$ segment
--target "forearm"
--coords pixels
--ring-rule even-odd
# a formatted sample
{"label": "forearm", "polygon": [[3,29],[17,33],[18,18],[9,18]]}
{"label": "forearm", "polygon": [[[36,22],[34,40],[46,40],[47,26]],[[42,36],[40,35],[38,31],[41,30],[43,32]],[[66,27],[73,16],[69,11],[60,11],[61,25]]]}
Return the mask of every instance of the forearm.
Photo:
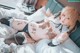
{"label": "forearm", "polygon": [[68,38],[70,36],[66,33],[61,33],[60,35],[55,37],[52,41],[53,44],[56,45],[64,43]]}
{"label": "forearm", "polygon": [[56,37],[60,42],[61,43],[65,42],[69,37],[70,36],[66,33],[62,33],[62,34],[59,35],[61,36]]}

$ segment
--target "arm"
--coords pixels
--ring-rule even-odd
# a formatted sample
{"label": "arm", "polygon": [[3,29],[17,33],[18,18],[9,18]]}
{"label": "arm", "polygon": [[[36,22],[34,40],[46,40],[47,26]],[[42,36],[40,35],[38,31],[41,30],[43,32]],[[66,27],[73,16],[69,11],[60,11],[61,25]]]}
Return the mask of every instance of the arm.
{"label": "arm", "polygon": [[58,36],[56,36],[53,40],[52,38],[52,42],[51,42],[47,45],[54,46],[64,43],[68,38],[69,36],[69,34],[65,32],[66,33],[62,33]]}
{"label": "arm", "polygon": [[[54,38],[52,41],[53,45],[54,44],[57,42],[60,44],[64,42],[68,39],[69,35],[69,34],[65,32],[66,33],[62,33]],[[55,41],[56,41],[56,42],[55,43]]]}

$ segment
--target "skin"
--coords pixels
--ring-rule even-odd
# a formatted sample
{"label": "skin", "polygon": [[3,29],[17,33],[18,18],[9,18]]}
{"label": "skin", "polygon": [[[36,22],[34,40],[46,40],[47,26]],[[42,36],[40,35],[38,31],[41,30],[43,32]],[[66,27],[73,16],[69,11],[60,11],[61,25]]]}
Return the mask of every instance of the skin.
{"label": "skin", "polygon": [[63,8],[62,12],[61,10],[60,21],[62,25],[67,25],[67,26],[71,25],[75,25],[75,23],[78,17],[78,13],[77,12],[74,8],[70,7],[66,6],[68,7]]}
{"label": "skin", "polygon": [[20,31],[20,30],[24,30],[22,29],[27,25],[27,21],[19,19],[13,19],[12,23],[11,24],[13,28]]}

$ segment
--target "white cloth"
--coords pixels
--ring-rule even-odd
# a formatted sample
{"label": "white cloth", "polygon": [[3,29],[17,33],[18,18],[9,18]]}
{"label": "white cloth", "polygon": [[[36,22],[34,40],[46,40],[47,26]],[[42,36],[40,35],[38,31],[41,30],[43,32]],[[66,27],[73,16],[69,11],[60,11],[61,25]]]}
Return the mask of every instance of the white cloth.
{"label": "white cloth", "polygon": [[11,53],[9,52],[14,53],[35,53],[35,49],[33,45],[31,44],[16,45],[15,43],[11,43],[10,45],[4,43],[4,38],[0,38],[0,53]]}
{"label": "white cloth", "polygon": [[10,18],[10,17],[14,18],[12,17],[19,19],[25,19],[29,16],[26,15],[22,12],[17,9],[13,9],[9,10],[2,8],[0,8],[0,19],[3,18],[11,19]]}
{"label": "white cloth", "polygon": [[24,44],[26,45],[19,46],[15,52],[18,53],[35,53],[35,51],[33,47],[33,45],[29,44]]}
{"label": "white cloth", "polygon": [[27,18],[29,22],[30,21],[38,22],[43,20],[47,17],[44,13],[45,9],[44,11],[44,7],[43,7],[39,9],[34,13]]}
{"label": "white cloth", "polygon": [[51,41],[47,39],[45,39],[40,41],[39,41],[37,45],[36,46],[36,53],[59,53],[60,51],[58,50],[60,50],[59,46],[55,46],[55,47],[48,46],[48,43]]}
{"label": "white cloth", "polygon": [[4,38],[0,38],[0,53],[9,53],[10,51],[10,46],[4,43]]}
{"label": "white cloth", "polygon": [[10,17],[20,19],[24,19],[25,20],[39,22],[37,21],[41,21],[47,16],[42,12],[44,11],[44,7],[38,10],[34,13],[31,15],[30,16],[26,15],[22,12],[17,9],[8,10],[6,9],[0,8],[0,19],[3,18],[11,19],[10,18]]}
{"label": "white cloth", "polygon": [[69,39],[62,44],[61,44],[57,46],[53,46],[55,47],[48,46],[48,42],[49,44],[50,40],[45,40],[47,39],[43,40],[42,40],[37,44],[36,49],[37,53],[79,53],[80,52],[80,48],[77,46],[76,45],[71,39]]}
{"label": "white cloth", "polygon": [[10,27],[6,25],[0,23],[0,38],[7,38],[16,33],[17,31]]}

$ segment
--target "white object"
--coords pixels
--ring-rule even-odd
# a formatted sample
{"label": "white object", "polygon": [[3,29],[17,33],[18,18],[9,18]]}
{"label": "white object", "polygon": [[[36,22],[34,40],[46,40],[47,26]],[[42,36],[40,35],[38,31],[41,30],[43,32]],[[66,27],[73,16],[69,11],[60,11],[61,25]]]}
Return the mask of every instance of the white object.
{"label": "white object", "polygon": [[45,7],[41,8],[34,13],[28,17],[27,16],[28,21],[33,21],[38,22],[43,20],[47,17],[44,12],[45,11],[44,8]]}
{"label": "white object", "polygon": [[53,45],[59,45],[60,44],[60,40],[56,39],[53,39],[52,42]]}
{"label": "white object", "polygon": [[22,12],[17,9],[13,9],[9,10],[2,8],[0,8],[0,20],[1,18],[5,18],[9,19],[9,17],[14,18],[12,17],[19,19],[26,19],[27,17],[27,15],[26,15]]}
{"label": "white object", "polygon": [[6,25],[2,24],[0,24],[0,38],[7,38],[16,33],[17,31],[10,27]]}
{"label": "white object", "polygon": [[60,47],[58,46],[52,47],[47,44],[51,41],[47,39],[42,39],[44,40],[39,41],[36,47],[36,51],[38,52],[35,53],[59,53],[60,51]]}
{"label": "white object", "polygon": [[[43,40],[39,41],[36,47],[36,51],[38,51],[35,53],[79,53],[80,51],[80,49],[69,37],[68,40],[64,42],[64,43],[57,46],[55,46],[53,47],[48,45],[48,43],[51,41],[49,40]],[[74,48],[74,49],[73,50],[73,48]]]}
{"label": "white object", "polygon": [[33,46],[30,44],[26,44],[24,45],[23,45],[17,48],[17,49],[16,53],[35,53],[34,50]]}

